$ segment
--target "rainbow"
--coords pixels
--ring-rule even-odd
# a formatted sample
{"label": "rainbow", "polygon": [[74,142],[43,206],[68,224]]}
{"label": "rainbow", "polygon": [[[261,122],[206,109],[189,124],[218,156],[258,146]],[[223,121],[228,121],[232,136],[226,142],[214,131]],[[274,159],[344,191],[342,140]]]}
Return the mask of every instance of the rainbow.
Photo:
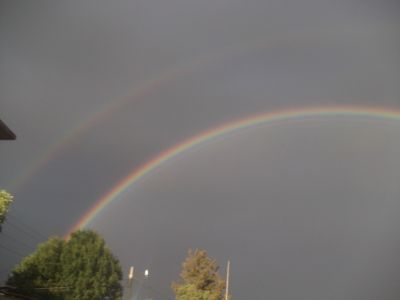
{"label": "rainbow", "polygon": [[241,119],[229,122],[196,135],[160,153],[153,158],[136,168],[124,178],[111,188],[106,194],[96,201],[94,205],[69,229],[65,237],[67,238],[71,233],[85,227],[109,204],[114,200],[129,187],[137,182],[146,175],[158,168],[166,162],[178,156],[184,152],[206,142],[236,131],[263,124],[279,121],[287,121],[295,119],[330,116],[348,116],[355,117],[370,118],[387,121],[400,121],[400,110],[393,110],[375,107],[365,107],[343,106],[341,107],[314,107],[302,109],[290,110],[285,110],[254,115]]}
{"label": "rainbow", "polygon": [[[19,177],[13,179],[9,185],[9,190],[15,190],[22,186],[43,168],[47,163],[53,159],[66,148],[84,136],[89,130],[119,111],[129,103],[143,99],[151,92],[157,90],[201,69],[245,54],[257,50],[279,47],[294,47],[309,46],[313,43],[317,45],[323,42],[336,39],[338,30],[321,32],[319,30],[305,32],[301,31],[285,35],[272,36],[265,40],[264,37],[252,39],[235,46],[228,46],[215,52],[200,55],[188,61],[184,61],[174,66],[169,68],[155,76],[141,81],[137,84],[124,96],[106,103],[69,129],[58,139],[36,158]],[[343,32],[350,35],[354,41],[360,35],[360,32],[350,32],[347,27]]]}
{"label": "rainbow", "polygon": [[22,175],[11,182],[11,191],[21,186],[42,169],[47,163],[53,159],[69,145],[72,144],[84,136],[87,132],[98,124],[107,119],[108,117],[122,109],[127,104],[135,100],[144,99],[145,96],[150,93],[173,81],[187,73],[193,72],[203,61],[207,61],[206,57],[201,57],[192,61],[188,64],[169,69],[163,73],[153,78],[148,79],[141,82],[130,91],[127,96],[121,98],[102,105],[101,108],[93,112],[89,115],[81,122],[76,125],[63,134],[62,138],[58,139],[52,144],[37,159],[33,161],[27,169]]}

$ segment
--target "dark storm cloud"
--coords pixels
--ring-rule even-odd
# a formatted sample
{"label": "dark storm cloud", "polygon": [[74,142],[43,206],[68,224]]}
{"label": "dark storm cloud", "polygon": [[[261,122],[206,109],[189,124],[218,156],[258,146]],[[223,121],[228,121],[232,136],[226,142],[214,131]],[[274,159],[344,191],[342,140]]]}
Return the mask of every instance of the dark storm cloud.
{"label": "dark storm cloud", "polygon": [[[16,132],[18,140],[1,144],[2,170],[0,177],[0,188],[13,186],[16,199],[12,213],[44,234],[63,234],[95,200],[135,168],[161,151],[197,133],[233,119],[282,108],[344,104],[383,106],[397,108],[399,104],[400,47],[398,31],[399,7],[396,1],[258,1],[226,0],[186,1],[180,0],[158,1],[0,1],[0,79],[1,117]],[[304,141],[324,134],[318,131],[298,139],[292,134],[282,155],[290,153],[286,163],[275,165],[273,174],[257,167],[263,157],[264,139],[252,139],[255,161],[240,156],[235,163],[227,163],[225,172],[238,176],[233,179],[222,174],[209,177],[202,163],[195,166],[204,177],[192,181],[169,170],[168,176],[162,176],[165,188],[175,190],[175,178],[186,187],[177,199],[171,194],[167,202],[150,201],[157,191],[147,190],[146,195],[131,193],[129,197],[147,197],[149,201],[139,201],[132,210],[147,214],[151,205],[172,209],[171,202],[188,210],[203,210],[203,200],[220,199],[211,220],[216,221],[221,214],[233,223],[231,212],[224,216],[222,211],[232,198],[244,198],[256,192],[264,180],[272,180],[274,189],[284,190],[287,185],[298,185],[304,196],[307,189],[298,180],[303,172],[308,172],[318,180],[324,179],[320,166],[330,167],[329,184],[319,184],[321,195],[359,184],[359,197],[374,198],[384,189],[389,200],[399,191],[369,177],[362,183],[354,179],[356,175],[351,172],[353,165],[367,160],[370,164],[365,170],[371,172],[384,160],[386,169],[381,178],[396,178],[397,174],[390,159],[396,157],[398,146],[394,141],[383,137],[396,135],[389,128],[366,137],[374,128],[369,128],[359,140],[367,151],[357,148],[358,154],[344,172],[333,162],[328,163],[322,159],[307,164],[297,161],[295,153],[306,153]],[[166,288],[191,240],[191,228],[180,237],[159,234],[158,227],[163,221],[174,230],[181,231],[181,225],[172,223],[176,216],[172,210],[166,219],[165,214],[149,216],[155,223],[139,226],[129,241],[143,240],[154,229],[154,239],[138,248],[138,260],[152,261],[168,279],[159,283]],[[35,161],[46,154],[48,149],[94,112],[129,95],[131,100],[56,153],[33,177],[22,185],[17,182]],[[249,286],[252,267],[256,269],[259,262],[238,259],[262,254],[266,246],[260,241],[255,242],[252,235],[241,235],[242,240],[234,241],[235,233],[225,227],[222,232],[230,238],[225,242],[236,250],[235,265],[244,270],[235,280]],[[198,241],[193,244],[206,247],[222,261],[227,258],[216,234],[210,234],[213,222],[208,225],[198,221]],[[106,233],[110,243],[119,253],[126,265],[131,261],[120,234],[115,234],[125,223],[118,223]],[[343,146],[327,142],[326,151],[344,159],[357,146],[352,139],[342,140]],[[148,79],[170,78],[139,97],[130,93]],[[257,281],[252,293],[234,286],[234,296],[260,298],[266,282]],[[250,220],[254,212],[237,201],[236,219]],[[279,295],[286,268],[271,283],[271,295]],[[8,269],[18,258],[2,252],[7,261],[1,268]],[[159,256],[159,247],[165,247],[174,264]],[[302,291],[317,273],[296,283]],[[265,224],[254,221],[245,230],[258,230]],[[168,77],[169,70],[182,66],[177,75]],[[297,263],[290,251],[281,257]],[[287,243],[300,243],[296,237],[288,236]],[[230,189],[231,185],[240,186],[242,181],[247,182],[240,190]],[[293,195],[282,193],[281,198],[291,199]],[[199,65],[191,66],[199,58],[205,57]],[[281,174],[285,181],[277,180],[276,174]],[[266,261],[261,264],[266,270],[270,264]],[[261,247],[248,247],[250,241]],[[193,200],[182,203],[185,197]],[[208,182],[218,182],[217,187]],[[335,261],[326,263],[333,267]]]}

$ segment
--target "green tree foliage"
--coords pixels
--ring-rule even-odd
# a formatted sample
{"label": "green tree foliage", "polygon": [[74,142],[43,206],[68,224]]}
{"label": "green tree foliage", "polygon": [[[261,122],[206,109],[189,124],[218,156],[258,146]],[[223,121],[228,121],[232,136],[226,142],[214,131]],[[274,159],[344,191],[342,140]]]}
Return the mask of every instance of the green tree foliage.
{"label": "green tree foliage", "polygon": [[67,242],[59,238],[51,238],[46,242],[38,246],[37,251],[23,259],[21,263],[13,270],[6,284],[18,288],[22,293],[34,296],[46,300],[101,300],[108,299],[117,300],[122,299],[122,288],[120,284],[122,277],[122,272],[118,261],[106,246],[104,241],[97,233],[88,230],[84,230],[73,233]]}
{"label": "green tree foliage", "polygon": [[188,255],[182,266],[182,270],[180,275],[181,279],[181,283],[172,283],[172,288],[175,292],[176,300],[221,300],[224,298],[225,282],[218,274],[218,270],[219,268],[215,260],[213,260],[207,256],[207,252],[203,250],[194,250],[196,251],[189,250]]}
{"label": "green tree foliage", "polygon": [[38,246],[36,252],[24,258],[20,264],[13,269],[11,277],[7,281],[8,285],[17,287],[22,293],[33,296],[38,295],[43,299],[62,299],[61,290],[61,269],[60,259],[66,241],[56,237],[50,239],[46,242]]}
{"label": "green tree foliage", "polygon": [[71,235],[70,240],[66,243],[65,248],[61,256],[61,264],[63,267],[63,272],[62,276],[64,285],[74,287],[65,299],[90,300],[104,299],[106,296],[112,299],[119,299],[122,294],[122,288],[120,284],[122,277],[122,271],[118,261],[106,246],[104,240],[97,234],[92,231],[80,231]]}
{"label": "green tree foliage", "polygon": [[1,230],[1,224],[5,221],[6,215],[8,211],[9,207],[13,200],[13,196],[6,191],[4,190],[0,190],[0,232]]}

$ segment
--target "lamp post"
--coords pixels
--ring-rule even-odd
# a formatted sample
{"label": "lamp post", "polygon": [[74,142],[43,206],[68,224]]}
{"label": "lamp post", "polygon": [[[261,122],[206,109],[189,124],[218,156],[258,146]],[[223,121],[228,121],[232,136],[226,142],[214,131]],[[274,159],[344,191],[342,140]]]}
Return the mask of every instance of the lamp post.
{"label": "lamp post", "polygon": [[129,272],[127,283],[125,290],[123,299],[126,300],[131,300],[132,298],[133,283],[134,275],[134,268],[135,267],[131,266]]}
{"label": "lamp post", "polygon": [[[133,296],[133,283],[135,279],[135,270],[133,266],[131,266],[129,270],[128,278],[124,293],[124,295],[123,299],[126,300],[131,300]],[[145,269],[144,274],[145,279],[147,279],[149,276],[149,270],[147,269]],[[142,287],[140,286],[144,284],[143,283],[142,281],[138,281],[141,285],[138,287]],[[138,295],[140,292],[140,288],[138,290]]]}

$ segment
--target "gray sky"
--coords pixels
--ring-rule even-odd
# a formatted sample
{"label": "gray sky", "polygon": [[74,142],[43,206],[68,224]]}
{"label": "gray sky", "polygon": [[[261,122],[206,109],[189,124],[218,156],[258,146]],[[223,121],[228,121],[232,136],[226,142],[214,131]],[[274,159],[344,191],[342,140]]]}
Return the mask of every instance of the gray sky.
{"label": "gray sky", "polygon": [[[399,8],[397,1],[324,1],[318,0],[277,1],[236,0],[200,1],[165,0],[127,1],[4,1],[0,2],[0,116],[17,134],[17,141],[1,143],[2,171],[0,177],[0,187],[8,189],[16,196],[9,222],[22,222],[40,233],[40,237],[29,229],[29,235],[11,224],[4,226],[4,233],[15,237],[17,241],[1,235],[0,245],[13,249],[14,253],[1,249],[0,276],[4,276],[20,255],[29,253],[37,243],[54,234],[63,235],[98,198],[134,169],[158,153],[193,135],[228,121],[258,113],[294,108],[342,105],[376,106],[392,109],[400,109]],[[232,261],[232,293],[235,298],[305,299],[327,297],[334,299],[398,299],[399,293],[396,283],[400,270],[397,260],[400,242],[396,236],[400,169],[397,160],[400,149],[400,123],[359,118],[329,117],[267,125],[239,132],[188,152],[157,170],[126,192],[95,219],[91,226],[102,233],[127,270],[131,263],[141,269],[150,266],[153,275],[149,285],[165,294],[170,294],[169,283],[176,278],[188,247],[204,248],[223,265],[229,257]],[[107,108],[109,112],[87,125],[92,115]],[[26,177],[27,172],[44,156],[48,159]],[[65,139],[79,127],[87,128],[73,138]],[[50,152],[58,142],[57,151]]]}

